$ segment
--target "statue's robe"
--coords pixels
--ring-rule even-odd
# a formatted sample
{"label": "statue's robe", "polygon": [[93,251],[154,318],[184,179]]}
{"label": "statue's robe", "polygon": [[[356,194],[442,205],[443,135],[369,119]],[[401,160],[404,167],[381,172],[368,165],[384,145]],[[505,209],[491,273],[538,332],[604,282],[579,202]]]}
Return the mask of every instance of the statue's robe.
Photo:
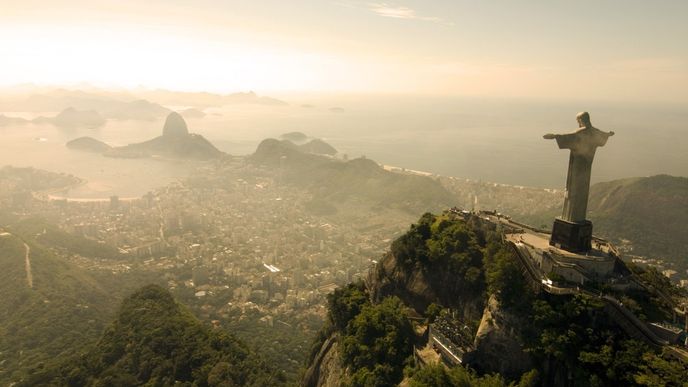
{"label": "statue's robe", "polygon": [[566,196],[562,215],[562,219],[572,222],[585,222],[589,194],[592,162],[595,154],[596,148],[606,144],[609,134],[592,127],[587,127],[570,134],[556,135],[555,138],[560,149],[570,149],[570,156],[566,187]]}

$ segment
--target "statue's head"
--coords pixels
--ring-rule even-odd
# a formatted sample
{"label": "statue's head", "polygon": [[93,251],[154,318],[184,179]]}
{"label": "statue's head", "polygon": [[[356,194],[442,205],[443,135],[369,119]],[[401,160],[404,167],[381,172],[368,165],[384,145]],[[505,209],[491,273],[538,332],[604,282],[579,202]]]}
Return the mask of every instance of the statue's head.
{"label": "statue's head", "polygon": [[580,112],[582,113],[578,113],[576,118],[580,127],[584,127],[587,128],[592,126],[591,124],[590,117],[588,112]]}

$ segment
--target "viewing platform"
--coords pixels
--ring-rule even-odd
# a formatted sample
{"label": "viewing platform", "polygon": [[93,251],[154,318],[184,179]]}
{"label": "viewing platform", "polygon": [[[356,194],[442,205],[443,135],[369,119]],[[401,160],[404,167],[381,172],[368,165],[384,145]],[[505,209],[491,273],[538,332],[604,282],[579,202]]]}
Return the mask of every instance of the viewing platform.
{"label": "viewing platform", "polygon": [[608,283],[617,287],[623,286],[624,280],[630,273],[620,259],[616,248],[609,242],[601,238],[593,237],[591,250],[585,253],[575,253],[550,245],[550,233],[515,221],[508,216],[492,211],[483,211],[468,214],[460,212],[462,216],[476,216],[482,221],[487,221],[500,229],[506,241],[514,245],[521,253],[527,257],[536,277],[553,280],[559,278],[569,282],[581,285],[591,281]]}
{"label": "viewing platform", "polygon": [[[584,295],[600,299],[605,304],[605,310],[629,336],[642,341],[655,348],[664,348],[673,356],[688,362],[688,352],[681,348],[686,332],[673,326],[666,326],[660,322],[649,322],[641,320],[611,293],[606,294],[598,290],[600,284],[604,284],[608,290],[623,292],[630,288],[651,290],[624,264],[612,243],[600,238],[592,237],[592,249],[585,254],[573,253],[550,245],[548,232],[511,220],[509,216],[492,211],[469,212],[454,208],[448,211],[467,220],[475,220],[489,224],[502,234],[503,240],[512,249],[523,274],[535,291],[542,291],[555,295]],[[673,302],[660,292],[656,294],[670,304]]]}

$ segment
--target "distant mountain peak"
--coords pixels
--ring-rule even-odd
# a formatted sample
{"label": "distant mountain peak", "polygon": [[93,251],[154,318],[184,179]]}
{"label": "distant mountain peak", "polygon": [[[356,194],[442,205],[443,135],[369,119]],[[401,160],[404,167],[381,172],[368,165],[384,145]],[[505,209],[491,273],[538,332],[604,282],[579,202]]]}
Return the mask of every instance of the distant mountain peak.
{"label": "distant mountain peak", "polygon": [[167,117],[163,129],[162,135],[166,137],[173,136],[184,136],[189,134],[188,128],[186,122],[180,114],[176,112],[171,112]]}
{"label": "distant mountain peak", "polygon": [[336,149],[329,144],[322,140],[317,138],[299,146],[300,150],[307,153],[327,155],[333,156],[338,153]]}
{"label": "distant mountain peak", "polygon": [[206,160],[220,157],[224,154],[219,150],[200,134],[190,134],[186,123],[182,116],[176,112],[170,112],[164,125],[162,135],[142,143],[130,144],[126,146],[113,148],[104,153],[105,156],[111,157],[134,158],[149,157],[157,155],[179,159],[191,159]]}

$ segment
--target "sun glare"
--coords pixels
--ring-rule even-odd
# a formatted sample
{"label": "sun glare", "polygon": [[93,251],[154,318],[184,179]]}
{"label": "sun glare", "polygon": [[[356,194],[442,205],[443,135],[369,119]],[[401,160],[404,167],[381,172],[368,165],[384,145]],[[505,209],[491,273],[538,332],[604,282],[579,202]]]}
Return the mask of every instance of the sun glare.
{"label": "sun glare", "polygon": [[0,35],[12,38],[4,39],[4,50],[12,54],[3,59],[4,74],[12,74],[11,78],[0,74],[0,83],[5,85],[27,82],[42,84],[74,84],[86,81],[99,86],[128,87],[145,86],[149,87],[220,92],[239,90],[284,91],[298,90],[305,91],[320,90],[325,82],[329,82],[333,90],[346,90],[363,83],[355,78],[360,72],[350,72],[356,66],[333,54],[300,52],[295,50],[222,40],[199,39],[195,37],[178,36],[139,29],[115,29],[107,28],[23,25],[0,27]]}

